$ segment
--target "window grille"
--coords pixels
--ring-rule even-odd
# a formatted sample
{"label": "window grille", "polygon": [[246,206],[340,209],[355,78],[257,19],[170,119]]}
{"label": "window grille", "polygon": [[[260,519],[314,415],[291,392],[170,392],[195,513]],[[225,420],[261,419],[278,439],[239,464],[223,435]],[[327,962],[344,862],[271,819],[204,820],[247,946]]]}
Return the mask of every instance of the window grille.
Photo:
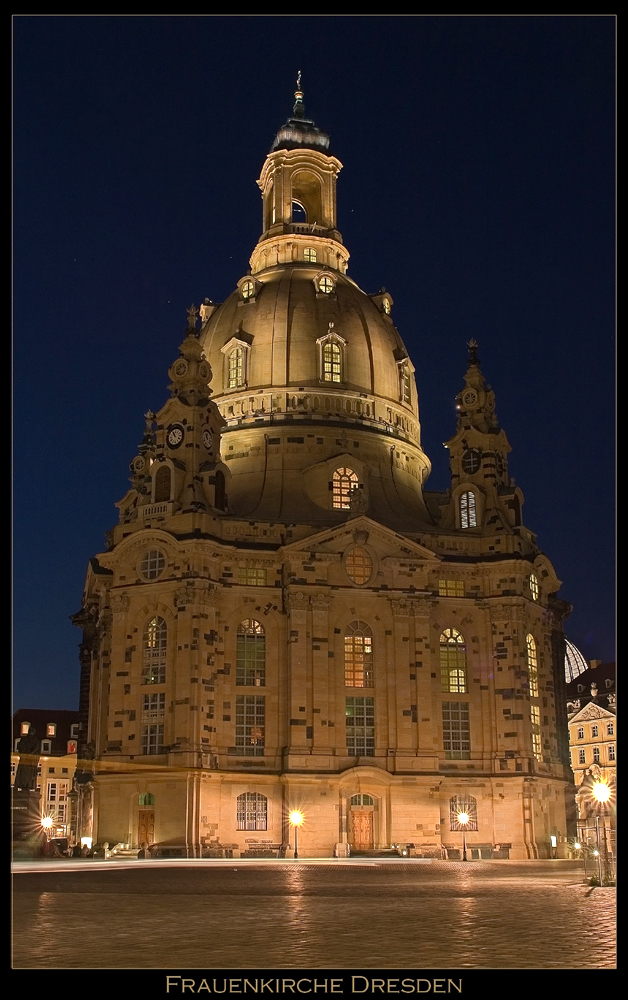
{"label": "window grille", "polygon": [[526,653],[528,670],[529,686],[529,690],[530,696],[535,698],[539,696],[538,677],[537,650],[535,640],[531,634],[526,634]]}
{"label": "window grille", "polygon": [[[477,808],[477,800],[474,796],[460,794],[450,798],[450,831],[478,831]],[[462,824],[458,818],[461,813],[466,813],[469,818],[467,824]]]}
{"label": "window grille", "polygon": [[267,797],[261,794],[249,792],[238,795],[237,802],[237,830],[244,830],[263,831],[267,830],[267,824],[268,802]]}
{"label": "window grille", "polygon": [[477,526],[476,502],[475,493],[468,491],[463,493],[460,499],[460,510],[461,528],[465,529]]}
{"label": "window grille", "polygon": [[236,697],[236,728],[235,745],[236,753],[246,756],[264,756],[265,729],[265,698],[261,696],[247,696]]}
{"label": "window grille", "polygon": [[163,618],[156,616],[149,621],[144,632],[143,641],[143,661],[142,684],[165,684],[166,672],[167,638],[167,624]]}
{"label": "window grille", "polygon": [[465,590],[464,581],[439,580],[439,596],[456,597],[465,597]]}
{"label": "window grille", "polygon": [[348,754],[352,756],[374,756],[375,739],[374,718],[374,698],[350,697],[346,699],[346,734]]}
{"label": "window grille", "polygon": [[334,508],[350,509],[351,505],[351,493],[359,487],[358,475],[351,469],[346,467],[342,467],[334,471],[332,481],[332,504]]}
{"label": "window grille", "polygon": [[443,745],[446,759],[470,759],[470,738],[469,707],[467,702],[452,702],[448,701],[442,703],[443,737]]}

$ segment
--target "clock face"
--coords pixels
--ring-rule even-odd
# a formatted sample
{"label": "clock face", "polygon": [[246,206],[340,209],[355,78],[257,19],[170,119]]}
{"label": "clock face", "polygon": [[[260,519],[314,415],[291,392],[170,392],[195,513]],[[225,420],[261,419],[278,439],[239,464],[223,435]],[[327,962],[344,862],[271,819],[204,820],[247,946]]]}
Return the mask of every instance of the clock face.
{"label": "clock face", "polygon": [[183,439],[184,433],[183,428],[179,425],[174,425],[168,430],[167,439],[169,445],[174,448],[179,446]]}
{"label": "clock face", "polygon": [[188,366],[185,360],[180,361],[176,362],[174,370],[177,376],[183,376],[186,374]]}
{"label": "clock face", "polygon": [[462,460],[462,466],[465,473],[472,474],[478,471],[481,463],[480,452],[475,449],[468,449],[463,453]]}
{"label": "clock face", "polygon": [[469,406],[473,406],[477,401],[477,394],[474,389],[469,389],[464,392],[462,399],[464,405]]}
{"label": "clock face", "polygon": [[212,432],[208,429],[204,429],[202,437],[203,443],[205,447],[208,451],[212,449]]}

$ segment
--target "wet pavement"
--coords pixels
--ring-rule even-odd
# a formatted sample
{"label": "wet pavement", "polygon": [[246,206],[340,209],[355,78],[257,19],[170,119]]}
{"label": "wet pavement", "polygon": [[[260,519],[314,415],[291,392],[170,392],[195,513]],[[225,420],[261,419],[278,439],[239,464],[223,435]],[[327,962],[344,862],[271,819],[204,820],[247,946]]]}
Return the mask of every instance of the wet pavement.
{"label": "wet pavement", "polygon": [[231,970],[348,969],[615,969],[615,890],[584,885],[581,865],[575,862],[406,862],[321,861],[247,862],[50,862],[16,865],[13,881],[13,969],[227,969]]}

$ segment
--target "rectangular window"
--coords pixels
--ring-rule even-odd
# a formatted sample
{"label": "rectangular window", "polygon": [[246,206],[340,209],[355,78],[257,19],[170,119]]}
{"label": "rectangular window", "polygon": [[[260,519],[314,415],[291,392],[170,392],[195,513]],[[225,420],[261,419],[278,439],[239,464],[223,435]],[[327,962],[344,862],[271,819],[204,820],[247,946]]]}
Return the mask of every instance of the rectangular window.
{"label": "rectangular window", "polygon": [[375,740],[374,715],[374,698],[348,697],[346,701],[346,734],[348,754],[352,756],[374,756]]}
{"label": "rectangular window", "polygon": [[465,594],[464,581],[439,580],[439,596],[456,597],[464,597]]}
{"label": "rectangular window", "polygon": [[613,723],[609,723],[608,725],[607,723],[607,735],[611,736],[614,735],[614,725]]}
{"label": "rectangular window", "polygon": [[27,722],[23,722],[21,725],[20,730],[21,735],[28,735],[31,723]]}
{"label": "rectangular window", "polygon": [[235,745],[237,754],[248,756],[263,756],[265,744],[265,698],[261,696],[250,696],[246,695],[236,697],[236,720]]}
{"label": "rectangular window", "polygon": [[580,748],[578,752],[578,762],[582,765],[586,763],[586,753],[585,748]]}
{"label": "rectangular window", "polygon": [[593,750],[593,762],[595,763],[599,763],[600,761],[600,751],[599,747],[594,747]]}
{"label": "rectangular window", "polygon": [[164,724],[165,710],[165,693],[143,694],[142,709],[141,742],[143,754],[150,755],[163,753]]}
{"label": "rectangular window", "polygon": [[616,760],[615,753],[615,746],[613,745],[609,745],[608,748],[608,760],[610,761],[614,761]]}
{"label": "rectangular window", "polygon": [[267,830],[267,813],[268,809],[266,796],[258,793],[245,793],[237,797],[237,829],[242,830],[263,831]]}
{"label": "rectangular window", "polygon": [[41,753],[47,755],[51,754],[51,740],[41,740]]}
{"label": "rectangular window", "polygon": [[469,707],[467,702],[448,702],[442,703],[443,737],[443,745],[446,759],[470,759],[470,740]]}
{"label": "rectangular window", "polygon": [[541,743],[540,710],[539,706],[535,705],[531,705],[532,741],[532,747],[534,756],[539,760],[542,760]]}
{"label": "rectangular window", "polygon": [[267,580],[267,571],[265,568],[249,567],[239,567],[238,574],[238,581],[240,584],[254,586],[266,586]]}
{"label": "rectangular window", "polygon": [[56,736],[56,724],[52,723],[48,723],[46,727],[46,734],[48,737],[52,737]]}

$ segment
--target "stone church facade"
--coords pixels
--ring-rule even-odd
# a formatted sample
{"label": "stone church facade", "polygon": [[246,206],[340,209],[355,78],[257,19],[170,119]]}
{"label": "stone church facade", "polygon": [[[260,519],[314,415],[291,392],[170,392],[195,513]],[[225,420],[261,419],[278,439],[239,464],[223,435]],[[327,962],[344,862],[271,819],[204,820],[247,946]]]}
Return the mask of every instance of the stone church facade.
{"label": "stone church facade", "polygon": [[472,341],[457,403],[457,426],[450,440],[451,489],[438,494],[424,489],[431,465],[422,449],[414,367],[393,321],[393,299],[386,290],[366,295],[347,274],[348,253],[336,226],[336,181],[342,164],[329,153],[329,138],[307,117],[299,89],[292,116],[278,132],[259,179],[264,228],[246,273],[226,302],[189,309],[187,334],[169,371],[170,396],[159,413],[147,413],[145,431],[107,548],[90,561],[81,612],[81,735],[77,781],[81,834],[112,843],[152,843],[210,857],[291,854],[295,841],[288,814],[301,811],[300,857],[404,847],[412,856],[457,857],[464,833],[470,857],[550,857],[555,836],[559,855],[568,832],[570,783],[567,731],[560,714],[564,691],[564,621],[570,607],[555,596],[561,583],[520,516],[524,497],[507,472],[509,447]]}

